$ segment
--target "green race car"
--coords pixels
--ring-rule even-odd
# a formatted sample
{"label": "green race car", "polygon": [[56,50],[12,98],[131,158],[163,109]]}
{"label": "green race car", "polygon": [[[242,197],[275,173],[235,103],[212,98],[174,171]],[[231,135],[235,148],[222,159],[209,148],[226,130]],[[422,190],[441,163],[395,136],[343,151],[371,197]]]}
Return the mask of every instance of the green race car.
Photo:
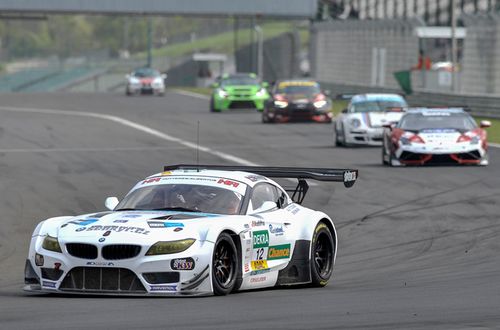
{"label": "green race car", "polygon": [[264,107],[264,102],[269,98],[269,94],[267,90],[268,84],[265,82],[261,82],[257,75],[250,73],[238,73],[230,75],[226,74],[219,79],[218,82],[212,85],[214,89],[210,101],[210,112],[218,112],[231,109],[242,108],[255,108],[259,111],[263,111]]}

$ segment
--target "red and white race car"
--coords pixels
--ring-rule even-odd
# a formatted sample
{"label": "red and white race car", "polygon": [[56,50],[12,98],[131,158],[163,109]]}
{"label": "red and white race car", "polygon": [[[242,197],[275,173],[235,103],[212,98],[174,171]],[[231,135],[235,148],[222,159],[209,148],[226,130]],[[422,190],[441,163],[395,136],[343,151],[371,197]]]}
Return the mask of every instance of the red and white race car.
{"label": "red and white race car", "polygon": [[387,124],[384,131],[382,153],[382,160],[383,164],[394,166],[434,164],[439,163],[488,165],[487,146],[487,134],[484,129],[492,124],[488,121],[482,121],[479,127],[471,116],[461,108],[412,108],[405,113],[397,124]]}

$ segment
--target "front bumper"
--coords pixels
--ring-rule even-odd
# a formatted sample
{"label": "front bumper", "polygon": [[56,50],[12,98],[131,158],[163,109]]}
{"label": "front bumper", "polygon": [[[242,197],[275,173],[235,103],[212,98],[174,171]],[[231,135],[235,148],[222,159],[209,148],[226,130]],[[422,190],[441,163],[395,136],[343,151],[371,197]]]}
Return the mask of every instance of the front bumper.
{"label": "front bumper", "polygon": [[333,114],[329,111],[323,109],[319,109],[310,104],[300,106],[296,105],[289,105],[283,108],[273,107],[266,109],[264,114],[269,120],[277,122],[304,121],[309,121],[325,123],[331,123],[332,121]]}
{"label": "front bumper", "polygon": [[161,85],[143,84],[129,84],[127,88],[128,92],[134,94],[163,94],[165,91],[165,86]]}
{"label": "front bumper", "polygon": [[440,164],[483,165],[488,165],[489,161],[485,150],[477,146],[463,145],[459,145],[443,148],[439,146],[434,146],[436,147],[421,145],[423,146],[401,146],[395,153],[395,165],[413,165]]}
{"label": "front bumper", "polygon": [[[142,253],[135,258],[119,260],[105,260],[100,256],[93,260],[77,258],[67,254],[48,251],[40,247],[27,260],[25,270],[25,286],[24,290],[34,292],[73,294],[122,295],[172,295],[177,296],[200,295],[212,295],[211,272],[210,266],[213,243],[208,242],[199,243],[197,247],[193,246],[181,253],[153,256],[144,256],[146,249],[142,249]],[[40,265],[40,257],[38,257],[39,267],[35,262],[35,253],[43,256],[43,265]]]}
{"label": "front bumper", "polygon": [[346,131],[346,143],[351,144],[357,145],[380,146],[382,145],[383,137],[383,128],[372,128],[356,129],[352,128]]}
{"label": "front bumper", "polygon": [[256,109],[260,111],[264,110],[264,104],[268,97],[258,97],[254,95],[250,96],[230,95],[228,97],[222,98],[218,96],[214,97],[214,108],[218,110],[241,109]]}

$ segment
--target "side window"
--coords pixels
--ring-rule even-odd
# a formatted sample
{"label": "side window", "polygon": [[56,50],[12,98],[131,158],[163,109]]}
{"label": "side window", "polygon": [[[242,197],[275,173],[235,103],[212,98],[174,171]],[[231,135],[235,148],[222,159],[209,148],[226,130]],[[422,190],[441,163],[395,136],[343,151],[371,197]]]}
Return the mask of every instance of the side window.
{"label": "side window", "polygon": [[277,188],[270,184],[266,183],[262,183],[257,185],[253,189],[252,196],[250,201],[252,206],[252,209],[255,210],[262,206],[263,203],[267,201],[278,202],[279,196]]}

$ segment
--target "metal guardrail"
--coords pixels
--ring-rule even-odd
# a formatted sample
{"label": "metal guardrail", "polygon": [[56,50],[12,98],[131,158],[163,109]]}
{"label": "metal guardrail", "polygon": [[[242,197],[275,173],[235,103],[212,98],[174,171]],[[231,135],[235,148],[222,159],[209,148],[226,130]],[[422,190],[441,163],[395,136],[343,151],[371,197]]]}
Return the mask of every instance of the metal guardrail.
{"label": "metal guardrail", "polygon": [[[419,90],[410,95],[405,96],[410,106],[465,106],[469,108],[474,116],[500,119],[500,97],[487,95],[473,95],[435,92],[422,90]],[[346,85],[324,82],[321,83],[323,88],[331,90],[332,95],[350,93],[401,93],[401,90],[397,89],[375,87],[356,85]]]}

